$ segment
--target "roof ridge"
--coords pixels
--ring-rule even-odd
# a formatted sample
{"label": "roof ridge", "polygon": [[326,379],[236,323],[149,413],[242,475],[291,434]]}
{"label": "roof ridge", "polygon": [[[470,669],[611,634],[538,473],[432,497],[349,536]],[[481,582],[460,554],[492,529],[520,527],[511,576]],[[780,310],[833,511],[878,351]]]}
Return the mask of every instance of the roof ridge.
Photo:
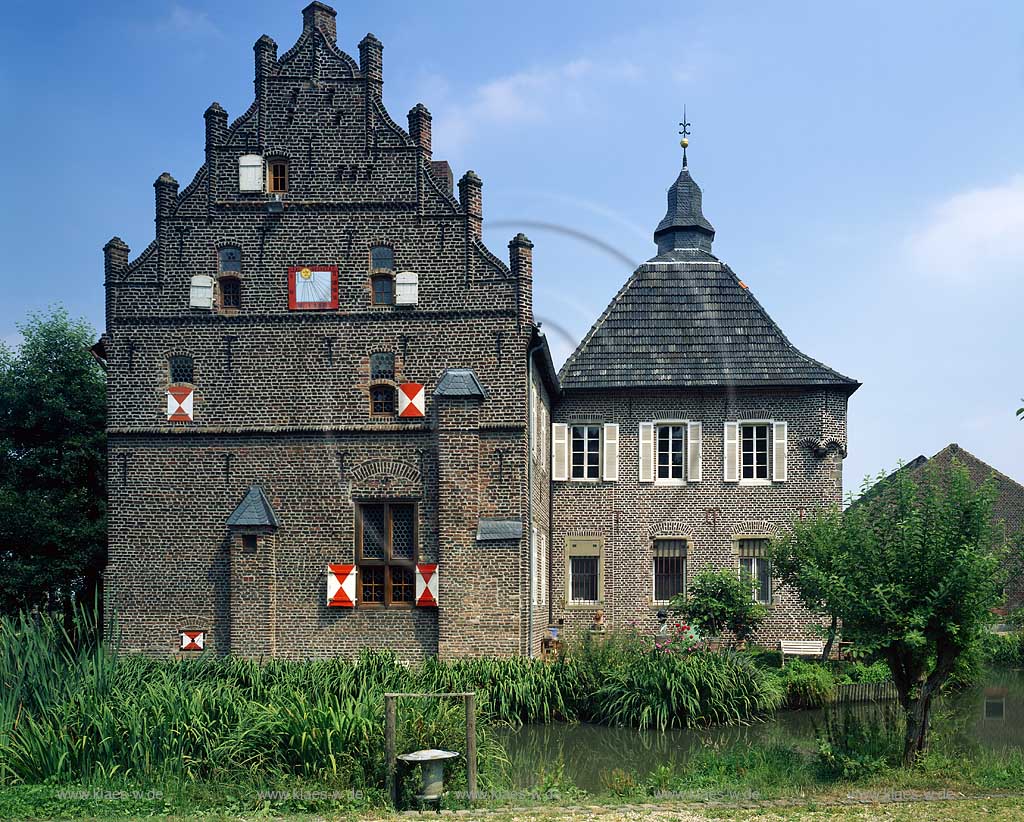
{"label": "roof ridge", "polygon": [[1024,484],[1003,473],[957,443],[950,443],[931,457],[928,461],[935,459],[944,453],[950,451],[953,457],[963,454],[983,466],[997,476],[1018,487],[1024,493]]}

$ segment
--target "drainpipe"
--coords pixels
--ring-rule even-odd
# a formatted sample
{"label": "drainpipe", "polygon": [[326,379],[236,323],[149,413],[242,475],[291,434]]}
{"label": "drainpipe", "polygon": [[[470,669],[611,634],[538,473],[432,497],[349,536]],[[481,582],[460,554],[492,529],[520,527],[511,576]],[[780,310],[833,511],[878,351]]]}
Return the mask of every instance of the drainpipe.
{"label": "drainpipe", "polygon": [[534,444],[530,436],[534,410],[532,386],[533,380],[533,356],[535,351],[539,349],[539,343],[535,342],[528,347],[527,358],[527,438],[528,442],[527,453],[527,506],[528,524],[527,540],[529,546],[528,573],[528,628],[527,635],[528,657],[534,657],[533,634],[534,606],[533,593],[534,575],[536,570],[534,566],[536,553],[533,537],[534,529],[532,503],[533,477],[532,456]]}

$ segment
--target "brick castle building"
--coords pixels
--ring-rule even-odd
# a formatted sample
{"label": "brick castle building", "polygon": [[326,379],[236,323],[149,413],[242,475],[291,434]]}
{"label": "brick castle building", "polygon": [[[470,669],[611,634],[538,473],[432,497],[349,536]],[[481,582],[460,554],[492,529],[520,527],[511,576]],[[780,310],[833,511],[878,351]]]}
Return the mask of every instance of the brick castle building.
{"label": "brick castle building", "polygon": [[431,114],[418,104],[401,128],[382,106],[383,46],[371,33],[360,41],[358,62],[337,47],[335,11],[316,1],[303,10],[303,33],[284,55],[267,35],[255,43],[255,100],[234,122],[216,102],[205,111],[205,163],[184,189],[166,172],[155,183],[156,239],[134,259],[118,237],[104,246],[109,404],[109,558],[105,588],[107,613],[116,614],[123,648],[157,654],[195,651],[289,657],[348,655],[365,646],[393,648],[401,657],[536,653],[548,624],[584,625],[599,607],[613,626],[632,620],[654,626],[656,611],[702,567],[742,567],[759,580],[756,596],[773,606],[763,639],[806,635],[807,618],[786,591],[776,591],[762,556],[764,540],[807,509],[841,500],[847,398],[859,385],[795,350],[733,271],[710,254],[714,230],[702,214],[700,191],[685,166],[668,193],[668,213],[655,232],[659,254],[639,267],[557,375],[532,310],[532,243],[520,233],[509,241],[507,263],[482,245],[482,180],[469,170],[454,184],[449,163],[431,156]]}

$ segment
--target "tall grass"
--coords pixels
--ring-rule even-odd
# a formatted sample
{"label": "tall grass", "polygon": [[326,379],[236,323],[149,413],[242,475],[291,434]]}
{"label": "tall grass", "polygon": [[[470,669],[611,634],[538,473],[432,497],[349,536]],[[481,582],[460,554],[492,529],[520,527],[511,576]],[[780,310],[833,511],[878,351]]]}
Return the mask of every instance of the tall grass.
{"label": "tall grass", "polygon": [[[96,643],[76,645],[56,621],[0,618],[0,783],[70,781],[194,782],[243,779],[252,782],[294,777],[375,792],[384,785],[383,694],[388,691],[429,692],[476,691],[482,721],[478,726],[482,786],[500,783],[506,758],[488,730],[495,723],[587,721],[661,728],[744,721],[776,708],[781,698],[777,680],[746,660],[731,655],[665,654],[630,636],[582,646],[552,664],[524,658],[441,661],[432,658],[415,667],[402,664],[390,651],[364,651],[356,660],[262,661],[206,656],[181,661],[124,654]],[[464,751],[464,719],[459,702],[411,698],[400,705],[398,730],[400,751],[434,746]],[[457,786],[465,773],[458,763],[449,774]]]}

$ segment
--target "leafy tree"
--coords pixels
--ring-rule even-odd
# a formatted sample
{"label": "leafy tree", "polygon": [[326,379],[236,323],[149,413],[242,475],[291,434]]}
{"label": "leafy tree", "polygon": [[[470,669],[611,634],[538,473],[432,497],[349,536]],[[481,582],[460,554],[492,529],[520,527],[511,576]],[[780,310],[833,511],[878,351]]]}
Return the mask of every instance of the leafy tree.
{"label": "leafy tree", "polygon": [[105,375],[89,349],[96,337],[87,322],[72,320],[63,308],[55,308],[47,315],[32,314],[19,328],[23,338],[16,352],[0,344],[0,610],[8,612],[35,607],[51,610],[61,607],[68,616],[75,598],[92,601],[106,557]]}
{"label": "leafy tree", "polygon": [[777,568],[798,561],[817,566],[791,576],[791,581],[812,606],[838,616],[843,635],[863,651],[880,655],[889,667],[906,720],[903,762],[909,766],[926,750],[932,703],[960,660],[973,652],[990,622],[992,608],[1001,602],[1003,574],[1000,567],[1004,549],[990,518],[996,490],[992,480],[975,488],[965,467],[955,460],[950,470],[927,465],[918,484],[908,471],[899,471],[874,487],[864,500],[844,511],[834,509],[818,513],[813,519],[794,522],[792,530],[772,545]]}
{"label": "leafy tree", "polygon": [[716,571],[707,570],[697,574],[687,593],[678,595],[672,599],[669,609],[696,625],[701,635],[708,639],[720,636],[726,630],[731,631],[738,641],[746,641],[767,616],[767,608],[754,602],[753,593],[756,584],[749,574],[738,574],[729,570],[723,569]]}
{"label": "leafy tree", "polygon": [[789,540],[782,543],[785,550],[781,550],[778,542],[774,542],[770,551],[772,573],[780,582],[798,591],[804,604],[811,612],[828,620],[828,626],[825,630],[826,641],[823,648],[822,661],[828,660],[838,631],[839,619],[829,595],[832,590],[832,581],[838,573],[836,545],[840,539],[841,518],[822,517],[814,530],[808,529],[803,532],[800,540]]}

